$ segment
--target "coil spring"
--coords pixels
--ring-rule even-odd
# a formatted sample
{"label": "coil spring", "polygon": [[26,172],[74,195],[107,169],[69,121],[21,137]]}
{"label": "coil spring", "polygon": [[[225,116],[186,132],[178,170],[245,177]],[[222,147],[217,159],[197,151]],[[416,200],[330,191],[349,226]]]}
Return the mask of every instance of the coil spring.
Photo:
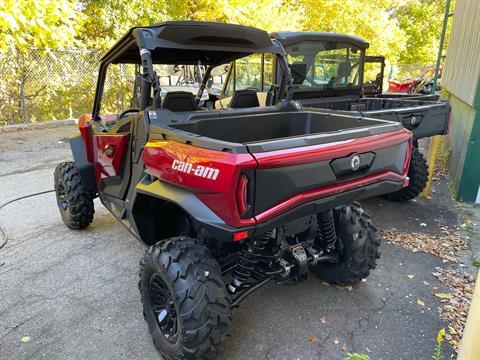
{"label": "coil spring", "polygon": [[258,263],[266,258],[265,250],[272,236],[273,230],[265,233],[258,237],[247,240],[246,248],[240,251],[238,260],[236,265],[232,272],[232,277],[231,282],[228,288],[232,293],[234,292],[249,280]]}
{"label": "coil spring", "polygon": [[336,235],[335,226],[334,222],[332,209],[322,212],[317,213],[317,232],[315,240],[315,244],[320,245],[325,251],[330,252],[334,249],[336,241]]}

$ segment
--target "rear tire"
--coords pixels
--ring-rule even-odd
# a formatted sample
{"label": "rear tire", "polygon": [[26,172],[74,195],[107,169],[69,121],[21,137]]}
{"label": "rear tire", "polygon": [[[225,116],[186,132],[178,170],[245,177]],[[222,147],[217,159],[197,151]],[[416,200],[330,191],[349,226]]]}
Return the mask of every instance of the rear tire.
{"label": "rear tire", "polygon": [[323,262],[311,267],[314,273],[321,279],[333,284],[342,285],[349,285],[354,284],[369,276],[370,270],[376,268],[376,261],[380,255],[379,251],[380,241],[376,236],[376,229],[367,213],[360,206],[354,205],[343,206],[333,209],[333,214],[337,239],[335,246],[335,251],[339,257],[339,261],[336,263]]}
{"label": "rear tire", "polygon": [[57,204],[64,222],[69,228],[77,230],[85,228],[93,221],[94,213],[94,208],[93,197],[91,193],[86,191],[83,185],[74,162],[65,162],[58,165],[54,172],[54,187],[56,194]]}
{"label": "rear tire", "polygon": [[391,201],[401,202],[405,202],[415,198],[422,192],[426,185],[428,178],[428,166],[426,161],[422,153],[415,147],[412,152],[408,173],[409,181],[409,185],[395,192],[383,195],[384,198]]}
{"label": "rear tire", "polygon": [[[231,316],[230,300],[223,281],[219,265],[211,256],[209,250],[196,239],[185,237],[178,237],[164,240],[150,247],[140,262],[140,275],[139,288],[143,305],[144,317],[147,323],[156,348],[166,359],[182,359],[213,358],[217,352],[219,344],[230,334]],[[160,289],[160,293],[165,295],[158,295]]]}

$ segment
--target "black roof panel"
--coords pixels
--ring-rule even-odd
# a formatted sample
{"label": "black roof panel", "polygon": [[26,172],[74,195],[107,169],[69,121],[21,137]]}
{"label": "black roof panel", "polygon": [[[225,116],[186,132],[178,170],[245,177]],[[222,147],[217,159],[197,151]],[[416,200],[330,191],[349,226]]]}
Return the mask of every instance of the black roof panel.
{"label": "black roof panel", "polygon": [[369,43],[359,37],[351,35],[335,33],[323,32],[290,32],[287,31],[283,32],[277,32],[270,34],[271,37],[280,41],[282,45],[286,48],[293,45],[301,42],[310,41],[324,41],[341,42],[345,42],[350,43],[359,47],[359,48],[366,49],[369,47]]}
{"label": "black roof panel", "polygon": [[154,63],[174,64],[194,64],[200,61],[204,64],[211,64],[216,65],[229,62],[237,58],[253,53],[269,52],[274,53],[283,53],[281,46],[275,46],[267,32],[256,28],[239,25],[211,22],[180,21],[178,22],[165,22],[157,25],[142,27],[135,27],[131,29],[102,57],[101,62],[126,63],[140,63],[139,48],[144,48],[152,51],[152,59]]}

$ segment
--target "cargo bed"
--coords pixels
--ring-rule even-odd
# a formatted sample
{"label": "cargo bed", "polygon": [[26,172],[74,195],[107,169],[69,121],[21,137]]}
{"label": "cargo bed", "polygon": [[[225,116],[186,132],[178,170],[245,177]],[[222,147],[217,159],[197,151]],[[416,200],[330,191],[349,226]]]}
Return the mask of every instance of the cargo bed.
{"label": "cargo bed", "polygon": [[413,132],[414,139],[418,139],[428,137],[435,135],[442,135],[447,133],[450,109],[449,103],[441,102],[435,102],[416,100],[406,100],[378,98],[332,98],[327,98],[303,99],[300,101],[306,110],[315,111],[320,108],[324,109],[341,111],[344,114],[348,114],[356,116],[364,116],[370,118],[379,118],[385,120],[400,122],[406,128]]}
{"label": "cargo bed", "polygon": [[155,139],[170,139],[192,144],[201,147],[233,152],[259,152],[277,150],[310,145],[323,144],[401,130],[402,126],[394,122],[364,117],[339,114],[324,113],[316,111],[298,111],[280,112],[272,110],[272,112],[252,114],[248,116],[242,115],[235,116],[230,112],[212,112],[211,117],[203,113],[200,119],[177,123],[170,122],[168,125],[156,124],[152,121],[152,131],[151,136]]}

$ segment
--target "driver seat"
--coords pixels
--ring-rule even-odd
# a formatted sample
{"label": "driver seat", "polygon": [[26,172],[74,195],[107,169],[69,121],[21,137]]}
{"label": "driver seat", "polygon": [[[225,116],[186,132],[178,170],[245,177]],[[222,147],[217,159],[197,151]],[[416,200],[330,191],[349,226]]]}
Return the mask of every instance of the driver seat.
{"label": "driver seat", "polygon": [[331,86],[339,83],[342,79],[347,78],[349,77],[352,71],[352,66],[350,62],[349,61],[345,61],[339,63],[337,71],[337,74],[331,78],[329,82],[329,86]]}
{"label": "driver seat", "polygon": [[182,112],[193,111],[197,110],[197,105],[195,100],[195,96],[190,92],[184,91],[169,91],[165,96],[162,106],[165,109],[167,109],[173,112]]}

